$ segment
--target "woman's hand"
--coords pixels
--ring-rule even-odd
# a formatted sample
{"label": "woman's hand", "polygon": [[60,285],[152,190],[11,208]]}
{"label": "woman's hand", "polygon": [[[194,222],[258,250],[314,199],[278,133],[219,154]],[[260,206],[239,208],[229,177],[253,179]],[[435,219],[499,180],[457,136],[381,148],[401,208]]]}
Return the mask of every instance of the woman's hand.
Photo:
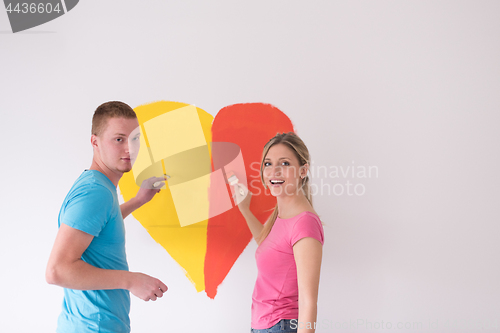
{"label": "woman's hand", "polygon": [[255,240],[259,239],[263,228],[263,226],[259,220],[254,216],[250,209],[250,205],[252,193],[248,189],[245,185],[238,183],[233,185],[234,195],[235,201],[242,215],[246,221],[250,231],[252,235]]}
{"label": "woman's hand", "polygon": [[250,211],[251,193],[246,186],[240,183],[235,183],[237,184],[233,185],[233,189],[235,194],[233,196],[238,207],[242,213]]}

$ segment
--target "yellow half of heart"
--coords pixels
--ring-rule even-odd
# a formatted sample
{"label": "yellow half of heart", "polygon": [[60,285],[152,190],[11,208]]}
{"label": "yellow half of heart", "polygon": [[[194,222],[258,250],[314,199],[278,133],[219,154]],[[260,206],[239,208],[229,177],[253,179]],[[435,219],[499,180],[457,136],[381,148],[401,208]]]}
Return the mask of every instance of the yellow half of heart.
{"label": "yellow half of heart", "polygon": [[[181,156],[183,161],[189,160],[190,148],[193,155],[200,156],[199,149],[205,149],[208,153],[206,158],[210,161],[211,128],[214,117],[201,109],[184,103],[164,101],[138,106],[135,109],[141,129],[148,136],[141,136],[141,147],[146,146],[147,150],[141,148],[137,161],[132,172],[125,173],[119,183],[119,189],[126,202],[135,196],[143,179],[148,177],[148,170],[155,171],[155,176],[165,171],[166,156],[173,158],[184,153],[189,155]],[[184,209],[188,204],[179,204],[179,198],[175,204],[175,199],[190,191],[183,190],[182,186],[191,180],[182,178],[182,174],[186,174],[185,170],[179,170],[171,169],[167,164],[167,174],[172,177],[157,195],[150,202],[131,213],[143,226],[154,240],[159,243],[184,270],[186,276],[194,285],[198,292],[205,290],[204,273],[204,262],[206,253],[208,214],[208,202],[206,209]],[[187,173],[191,175],[206,174],[206,163],[191,163],[194,169]],[[149,155],[152,161],[162,160],[154,165],[141,159],[141,154]],[[200,216],[192,216],[193,212],[206,211],[206,219],[200,221]],[[194,112],[177,112],[188,107],[193,108]],[[161,135],[162,144],[156,144],[156,135]],[[181,165],[175,162],[170,165]],[[183,168],[190,167],[185,164]],[[204,165],[200,170],[199,165]],[[197,119],[191,119],[197,115]]]}

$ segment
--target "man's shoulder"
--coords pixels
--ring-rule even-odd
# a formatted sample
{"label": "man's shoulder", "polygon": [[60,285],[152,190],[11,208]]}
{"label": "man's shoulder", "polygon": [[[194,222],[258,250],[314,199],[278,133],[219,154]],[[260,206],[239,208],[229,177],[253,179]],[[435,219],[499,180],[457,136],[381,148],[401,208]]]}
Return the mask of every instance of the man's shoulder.
{"label": "man's shoulder", "polygon": [[114,188],[114,186],[107,176],[100,172],[96,170],[89,169],[85,169],[78,178],[76,182],[76,183],[101,185],[106,187],[109,188],[109,187]]}
{"label": "man's shoulder", "polygon": [[111,205],[117,200],[116,190],[108,178],[98,171],[92,170],[85,170],[76,180],[65,198],[65,205],[92,201],[92,204]]}
{"label": "man's shoulder", "polygon": [[[117,198],[116,189],[106,177],[97,171],[93,170],[85,170],[77,179],[68,193],[61,208],[59,216],[59,223],[64,223],[69,226],[86,232],[96,237],[108,221],[115,218],[119,212],[119,203]],[[107,179],[111,186],[106,183]]]}
{"label": "man's shoulder", "polygon": [[98,171],[94,170],[85,170],[77,179],[73,185],[71,191],[101,191],[108,192],[112,194],[116,193],[116,189],[109,179],[103,174]]}

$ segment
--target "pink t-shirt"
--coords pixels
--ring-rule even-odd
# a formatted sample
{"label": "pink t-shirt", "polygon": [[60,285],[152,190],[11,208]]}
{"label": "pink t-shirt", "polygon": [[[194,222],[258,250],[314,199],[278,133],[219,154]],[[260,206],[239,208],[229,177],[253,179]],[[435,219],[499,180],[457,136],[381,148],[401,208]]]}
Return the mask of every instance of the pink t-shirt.
{"label": "pink t-shirt", "polygon": [[311,237],[324,244],[324,236],[322,224],[318,216],[313,213],[307,211],[288,219],[277,218],[269,234],[257,249],[256,254],[258,273],[257,279],[253,294],[251,327],[255,329],[263,329],[270,328],[282,319],[298,319],[298,295],[297,270],[293,253],[293,245],[302,238]]}

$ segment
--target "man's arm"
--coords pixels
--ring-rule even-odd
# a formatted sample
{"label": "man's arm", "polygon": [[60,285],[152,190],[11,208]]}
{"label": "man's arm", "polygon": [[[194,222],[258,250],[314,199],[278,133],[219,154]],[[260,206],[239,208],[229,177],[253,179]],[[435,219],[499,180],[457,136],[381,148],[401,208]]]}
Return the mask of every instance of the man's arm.
{"label": "man's arm", "polygon": [[[165,184],[166,177],[151,177],[151,178],[144,180],[136,196],[128,201],[120,205],[120,209],[122,214],[123,220],[131,213],[143,205],[151,200],[156,194],[160,192],[160,188]],[[157,183],[156,188],[152,185]]]}
{"label": "man's arm", "polygon": [[[136,196],[128,201],[120,205],[120,208],[123,219],[124,219],[130,214],[137,209],[147,202],[141,202]],[[146,190],[149,191],[154,191],[156,192],[152,195],[154,196],[159,190]]]}
{"label": "man's arm", "polygon": [[168,288],[164,283],[157,279],[144,274],[120,270],[115,270],[101,269],[84,262],[81,258],[82,255],[92,241],[93,236],[84,232],[61,223],[49,260],[46,271],[46,279],[49,284],[54,284],[65,288],[83,290],[124,289],[128,290],[136,296],[146,301],[156,299],[163,296],[163,294]]}

